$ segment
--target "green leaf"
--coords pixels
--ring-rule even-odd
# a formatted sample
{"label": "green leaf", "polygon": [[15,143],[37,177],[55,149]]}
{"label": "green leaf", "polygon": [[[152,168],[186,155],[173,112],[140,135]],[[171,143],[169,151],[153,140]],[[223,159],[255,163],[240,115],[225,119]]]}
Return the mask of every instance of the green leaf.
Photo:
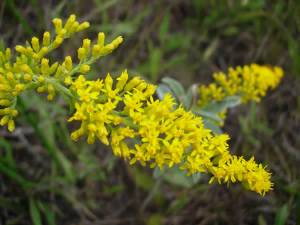
{"label": "green leaf", "polygon": [[185,94],[185,91],[182,85],[178,81],[174,79],[169,77],[166,77],[162,79],[162,82],[169,86],[170,88],[174,93],[176,97],[176,98],[180,100]]}
{"label": "green leaf", "polygon": [[13,156],[13,153],[11,144],[9,142],[2,138],[0,138],[0,150],[2,146],[3,149],[4,147],[5,152],[5,156],[3,157],[6,163],[12,168],[16,168],[16,164]]}
{"label": "green leaf", "polygon": [[55,214],[53,210],[51,210],[49,206],[48,205],[48,204],[40,202],[39,200],[37,203],[37,204],[39,208],[40,210],[41,208],[41,210],[45,216],[48,224],[51,225],[56,225],[55,218]]}
{"label": "green leaf", "polygon": [[137,186],[147,191],[149,191],[153,188],[155,183],[153,178],[150,175],[143,171],[137,168],[132,168],[132,171],[135,182]]}
{"label": "green leaf", "polygon": [[170,22],[170,16],[169,12],[166,12],[163,19],[161,24],[159,28],[159,38],[161,41],[165,41],[169,30]]}
{"label": "green leaf", "polygon": [[166,93],[168,93],[172,94],[172,91],[171,90],[167,85],[163,84],[159,84],[156,90],[157,95],[160,100],[162,100],[164,97]]}
{"label": "green leaf", "polygon": [[213,133],[218,134],[222,134],[223,132],[217,123],[214,122],[208,119],[203,118],[204,126],[209,129],[213,131]]}
{"label": "green leaf", "polygon": [[221,118],[214,112],[209,111],[201,109],[201,108],[197,106],[193,106],[195,107],[192,107],[191,111],[195,114],[203,117],[217,122],[221,122],[223,121],[222,118]]}
{"label": "green leaf", "polygon": [[235,107],[241,103],[241,98],[238,96],[229,96],[225,98],[222,101],[218,102],[214,102],[209,104],[204,107],[203,106],[203,110],[216,113],[217,114],[225,111],[229,108]]}
{"label": "green leaf", "polygon": [[195,87],[191,86],[186,93],[187,94],[183,97],[182,102],[184,106],[185,109],[188,110],[189,110],[193,103],[193,92],[194,88]]}
{"label": "green leaf", "polygon": [[29,201],[30,214],[33,225],[42,225],[42,223],[41,214],[39,209],[37,205],[37,202],[33,199],[31,198]]}
{"label": "green leaf", "polygon": [[156,82],[161,66],[162,53],[160,48],[154,47],[153,46],[152,42],[149,42],[149,71],[151,79],[152,82]]}
{"label": "green leaf", "polygon": [[275,219],[275,224],[273,225],[285,225],[288,217],[289,213],[288,205],[286,204],[284,204],[277,212]]}
{"label": "green leaf", "polygon": [[154,177],[156,177],[156,178],[161,176],[163,179],[169,183],[180,187],[189,188],[196,184],[201,179],[201,175],[200,173],[196,175],[191,176],[187,176],[186,172],[185,172],[181,170],[176,166],[175,166],[171,168],[166,168],[162,169],[162,170],[157,167],[155,168],[154,173]]}

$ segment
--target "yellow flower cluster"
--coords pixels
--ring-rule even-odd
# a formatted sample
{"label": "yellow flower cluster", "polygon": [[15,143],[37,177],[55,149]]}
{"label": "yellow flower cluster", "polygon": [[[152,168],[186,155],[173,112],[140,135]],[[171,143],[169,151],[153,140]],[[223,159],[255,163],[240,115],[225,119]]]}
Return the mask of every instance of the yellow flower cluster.
{"label": "yellow flower cluster", "polygon": [[24,80],[21,76],[16,76],[11,72],[12,66],[10,63],[11,54],[11,50],[9,48],[2,52],[0,50],[0,119],[1,117],[0,124],[2,126],[7,125],[9,130],[13,132],[15,125],[13,118],[17,116],[18,112],[15,110],[16,98],[14,98],[26,88],[22,81]]}
{"label": "yellow flower cluster", "polygon": [[76,111],[69,121],[75,120],[81,122],[80,128],[72,133],[73,140],[78,140],[79,136],[87,135],[87,143],[93,143],[97,137],[101,142],[112,147],[114,154],[127,160],[132,164],[139,162],[143,165],[162,168],[166,166],[170,167],[177,165],[189,174],[201,172],[210,173],[218,182],[242,182],[251,190],[263,194],[273,188],[270,179],[270,175],[261,165],[257,165],[252,158],[248,161],[229,154],[227,140],[230,138],[226,135],[214,135],[210,130],[205,128],[202,119],[180,107],[176,107],[174,99],[169,95],[165,95],[164,100],[154,100],[155,86],[147,83],[138,77],[128,80],[128,75],[125,70],[117,80],[116,85],[109,74],[104,80],[88,81],[82,76],[78,77],[70,87],[77,93]]}
{"label": "yellow flower cluster", "polygon": [[72,98],[70,91],[66,86],[70,85],[74,76],[79,73],[84,74],[88,72],[90,68],[90,64],[94,63],[97,59],[110,53],[123,41],[122,37],[118,37],[110,43],[105,45],[104,42],[105,37],[103,33],[98,33],[98,40],[96,44],[92,45],[90,39],[84,39],[82,46],[78,50],[78,57],[79,63],[73,66],[73,61],[70,56],[66,56],[63,63],[54,62],[52,65],[46,55],[51,52],[62,44],[64,40],[71,37],[75,34],[89,27],[89,22],[79,23],[76,19],[75,15],[71,15],[64,24],[60,18],[53,19],[53,23],[55,28],[55,34],[53,38],[49,31],[44,32],[42,39],[35,37],[32,38],[30,44],[23,46],[18,44],[15,48],[17,54],[14,60],[11,57],[11,51],[9,48],[2,52],[0,50],[0,125],[7,125],[10,132],[15,129],[14,117],[19,113],[16,109],[17,97],[23,92],[28,89],[35,89],[40,93],[48,92],[47,100],[52,100],[55,96],[57,91]]}
{"label": "yellow flower cluster", "polygon": [[219,183],[224,182],[242,182],[245,186],[251,190],[256,192],[264,196],[267,191],[272,190],[273,183],[270,182],[271,174],[267,171],[265,169],[261,164],[257,164],[254,160],[254,157],[247,161],[242,157],[233,156],[229,156],[228,160],[221,160],[218,166],[213,168],[210,173],[214,174],[209,183],[212,183],[216,179]]}
{"label": "yellow flower cluster", "polygon": [[[16,46],[17,56],[12,60],[10,48],[0,53],[0,125],[7,125],[10,132],[16,128],[14,120],[18,113],[16,109],[17,97],[26,90],[35,90],[40,93],[46,92],[48,100],[52,100],[57,93],[67,96],[75,107],[75,111],[68,121],[80,122],[80,127],[70,135],[74,141],[85,135],[89,144],[94,143],[97,139],[103,143],[111,146],[114,154],[127,160],[132,164],[139,162],[143,165],[148,165],[159,168],[176,166],[190,174],[201,172],[212,174],[211,183],[214,179],[220,182],[241,182],[251,190],[263,195],[273,187],[270,181],[270,175],[262,165],[255,163],[253,158],[248,161],[230,154],[227,142],[229,138],[227,135],[214,135],[211,130],[205,128],[201,117],[195,116],[192,112],[186,111],[181,106],[177,106],[173,98],[167,94],[163,100],[155,100],[156,87],[146,82],[137,76],[130,79],[126,70],[115,80],[108,74],[105,79],[87,80],[85,75],[90,69],[90,65],[94,63],[97,59],[110,53],[120,45],[123,40],[122,37],[118,37],[109,44],[105,44],[105,37],[103,33],[99,33],[97,42],[93,45],[89,39],[84,39],[81,46],[77,52],[78,63],[74,65],[74,60],[67,55],[62,63],[55,62],[51,63],[46,55],[61,45],[64,40],[90,26],[87,22],[79,23],[74,15],[71,15],[64,24],[61,19],[54,19],[55,34],[53,38],[48,31],[43,34],[42,41],[34,36],[29,44],[25,46]],[[257,99],[264,94],[267,88],[276,86],[283,72],[278,68],[272,69],[251,65],[253,66],[231,70],[228,81],[222,74],[215,76],[221,87],[211,87],[202,89],[206,91],[204,101],[216,100],[220,99],[219,95],[226,95],[241,94],[246,99]],[[258,91],[251,87],[259,87]]]}
{"label": "yellow flower cluster", "polygon": [[235,68],[229,68],[227,76],[224,72],[216,73],[213,75],[215,82],[208,85],[201,85],[199,88],[199,100],[198,104],[201,106],[204,106],[213,101],[219,101],[223,100],[226,96],[232,96],[236,95],[241,97],[242,102],[246,103],[251,100],[258,102],[264,96],[269,89],[274,89],[279,83],[283,75],[283,70],[279,67],[275,67],[261,66],[256,64],[252,64],[241,67],[239,66]]}

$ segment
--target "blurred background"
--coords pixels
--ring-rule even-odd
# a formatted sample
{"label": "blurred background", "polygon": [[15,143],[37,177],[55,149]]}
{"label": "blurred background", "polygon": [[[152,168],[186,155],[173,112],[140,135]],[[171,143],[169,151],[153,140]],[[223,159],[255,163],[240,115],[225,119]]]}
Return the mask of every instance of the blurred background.
{"label": "blurred background", "polygon": [[157,178],[151,169],[138,166],[131,167],[125,162],[112,156],[111,151],[100,144],[89,146],[82,141],[74,144],[69,138],[72,128],[65,122],[69,111],[61,99],[48,103],[44,97],[29,93],[23,96],[25,104],[19,106],[22,113],[17,122],[19,128],[13,133],[8,133],[5,128],[0,128],[0,224],[39,224],[92,225],[136,224],[155,225],[166,224],[195,225],[226,224],[291,225],[300,224],[300,137],[300,1],[294,0],[162,0],[0,0],[0,48],[13,47],[30,39],[34,35],[40,37],[45,30],[51,29],[51,20],[55,17],[66,18],[74,12],[80,21],[87,20],[91,23],[91,28],[65,44],[50,57],[62,59],[67,55],[75,55],[83,37],[95,39],[100,31],[106,32],[108,41],[121,34],[126,40],[119,49],[93,66],[92,76],[104,77],[108,71],[117,76],[126,67],[131,74],[139,74],[151,82],[158,83],[166,76],[175,78],[187,88],[192,84],[207,83],[212,80],[212,73],[233,66],[255,63],[282,66],[286,75],[278,88],[268,94],[260,104],[248,104],[230,110],[223,130],[232,137],[230,143],[232,152],[249,158],[253,154],[258,161],[268,165],[273,174],[274,190],[264,197],[246,191],[239,185],[208,185],[206,175],[194,182],[180,174],[173,174],[166,179]]}

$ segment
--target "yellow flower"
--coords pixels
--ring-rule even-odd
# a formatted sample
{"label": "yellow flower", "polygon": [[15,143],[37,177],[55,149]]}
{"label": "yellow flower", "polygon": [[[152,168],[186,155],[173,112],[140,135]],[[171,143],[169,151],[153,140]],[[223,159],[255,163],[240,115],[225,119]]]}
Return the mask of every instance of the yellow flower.
{"label": "yellow flower", "polygon": [[216,73],[213,75],[215,82],[208,85],[201,85],[199,88],[199,100],[198,104],[201,106],[204,106],[213,101],[221,101],[226,97],[236,95],[241,97],[243,103],[245,103],[251,100],[259,102],[263,96],[264,97],[269,89],[274,89],[278,85],[280,81],[283,76],[283,71],[280,67],[276,67],[262,66],[256,64],[246,65],[246,66],[233,68],[229,68],[227,75],[222,72]]}

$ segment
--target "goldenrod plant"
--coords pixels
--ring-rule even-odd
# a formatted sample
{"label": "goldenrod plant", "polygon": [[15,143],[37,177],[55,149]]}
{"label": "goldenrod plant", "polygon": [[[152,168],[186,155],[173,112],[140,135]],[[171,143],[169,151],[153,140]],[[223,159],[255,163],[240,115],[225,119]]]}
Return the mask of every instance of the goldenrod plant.
{"label": "goldenrod plant", "polygon": [[[155,97],[156,86],[147,82],[138,76],[130,77],[125,69],[116,80],[109,73],[104,79],[88,80],[86,74],[90,71],[90,67],[95,61],[116,49],[123,41],[123,37],[118,37],[106,45],[104,33],[98,33],[98,39],[95,43],[85,38],[77,52],[77,60],[67,55],[62,63],[52,62],[47,58],[48,54],[63,44],[64,40],[89,27],[89,22],[79,23],[76,19],[75,15],[71,15],[64,24],[59,18],[53,20],[56,33],[45,32],[42,38],[33,37],[31,41],[24,46],[18,44],[15,48],[15,56],[13,57],[10,48],[0,53],[0,104],[1,126],[7,125],[9,131],[13,132],[15,128],[15,120],[18,114],[17,108],[18,100],[25,91],[35,90],[39,93],[47,93],[47,100],[53,100],[57,94],[62,94],[75,109],[68,122],[76,121],[79,126],[71,135],[72,140],[77,141],[82,137],[86,137],[87,142],[92,145],[97,139],[102,143],[111,147],[115,156],[120,157],[132,164],[139,163],[143,165],[148,165],[152,168],[178,167],[189,175],[200,173],[207,173],[211,175],[210,182],[227,183],[241,182],[246,188],[262,195],[271,190],[273,185],[270,179],[271,175],[262,164],[256,163],[253,156],[250,160],[230,154],[228,144],[229,136],[225,134],[218,134],[210,129],[205,125],[202,117],[188,110],[184,104],[178,104],[169,92],[164,94],[160,100]],[[259,100],[269,87],[276,87],[283,73],[280,68],[273,69],[256,65],[234,69],[230,69],[229,78],[222,74],[214,76],[219,84],[200,88],[201,92],[199,103],[201,106],[213,101],[218,101],[227,96],[239,94],[245,102],[250,99]]]}

